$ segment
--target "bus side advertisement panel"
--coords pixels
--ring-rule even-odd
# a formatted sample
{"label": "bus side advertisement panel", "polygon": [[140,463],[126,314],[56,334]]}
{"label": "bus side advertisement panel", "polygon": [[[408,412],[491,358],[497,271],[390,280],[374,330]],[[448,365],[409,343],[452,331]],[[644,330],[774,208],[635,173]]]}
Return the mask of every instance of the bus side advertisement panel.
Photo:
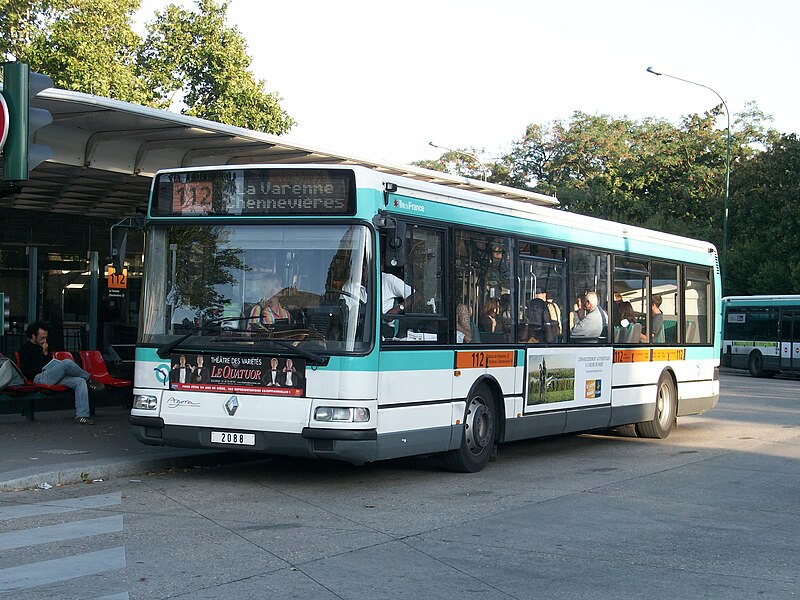
{"label": "bus side advertisement panel", "polygon": [[611,401],[611,381],[613,361],[613,349],[605,347],[589,347],[584,348],[546,349],[528,348],[525,393],[525,412],[604,405],[609,405]]}

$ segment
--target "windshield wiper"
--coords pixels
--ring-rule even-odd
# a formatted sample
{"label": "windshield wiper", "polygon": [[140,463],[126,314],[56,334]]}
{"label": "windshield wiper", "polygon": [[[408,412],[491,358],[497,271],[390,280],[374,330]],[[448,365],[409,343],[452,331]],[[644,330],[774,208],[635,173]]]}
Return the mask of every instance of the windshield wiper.
{"label": "windshield wiper", "polygon": [[280,339],[270,338],[264,338],[256,341],[256,343],[269,342],[286,349],[291,350],[315,364],[320,365],[326,365],[328,361],[328,358],[322,356],[286,341]]}
{"label": "windshield wiper", "polygon": [[157,354],[160,358],[165,359],[169,357],[172,351],[176,349],[179,345],[192,336],[211,330],[210,325],[218,325],[227,322],[235,322],[239,321],[250,320],[250,317],[219,317],[208,321],[201,327],[176,339],[161,347],[157,350]]}
{"label": "windshield wiper", "polygon": [[[157,351],[157,355],[163,359],[169,358],[170,354],[181,344],[186,340],[191,337],[212,329],[211,325],[217,325],[228,322],[249,321],[253,317],[219,317],[208,321],[205,325],[161,347]],[[315,353],[279,339],[270,338],[253,340],[257,343],[264,342],[271,342],[278,346],[295,352],[299,355],[305,358],[314,364],[321,365],[327,365],[328,359]]]}

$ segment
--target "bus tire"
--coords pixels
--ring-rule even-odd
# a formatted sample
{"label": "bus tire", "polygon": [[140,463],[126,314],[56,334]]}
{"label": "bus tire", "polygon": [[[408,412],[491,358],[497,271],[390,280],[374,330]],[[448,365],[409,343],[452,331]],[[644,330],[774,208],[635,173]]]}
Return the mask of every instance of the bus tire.
{"label": "bus tire", "polygon": [[752,377],[765,377],[765,372],[763,368],[763,357],[760,352],[756,351],[750,354],[748,361],[748,368],[749,372]]}
{"label": "bus tire", "polygon": [[672,378],[668,373],[662,373],[657,386],[656,403],[654,418],[650,421],[639,423],[635,426],[640,437],[662,439],[666,438],[670,433],[674,427],[676,419],[677,407],[677,397],[676,388]]}
{"label": "bus tire", "polygon": [[494,397],[487,385],[482,383],[478,385],[468,399],[463,422],[463,430],[461,444],[458,449],[446,452],[443,457],[444,467],[455,472],[470,473],[478,472],[483,469],[492,457],[495,451],[498,425],[497,420],[497,410]]}
{"label": "bus tire", "polygon": [[635,424],[627,424],[625,425],[620,425],[615,427],[614,429],[618,435],[625,437],[637,437],[637,432]]}

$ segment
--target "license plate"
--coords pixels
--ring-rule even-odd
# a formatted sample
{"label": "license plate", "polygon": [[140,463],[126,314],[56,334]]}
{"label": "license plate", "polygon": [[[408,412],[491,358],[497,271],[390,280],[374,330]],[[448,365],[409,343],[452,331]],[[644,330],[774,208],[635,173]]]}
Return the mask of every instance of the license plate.
{"label": "license plate", "polygon": [[235,445],[255,445],[255,434],[238,432],[227,432],[211,431],[211,442],[213,443]]}

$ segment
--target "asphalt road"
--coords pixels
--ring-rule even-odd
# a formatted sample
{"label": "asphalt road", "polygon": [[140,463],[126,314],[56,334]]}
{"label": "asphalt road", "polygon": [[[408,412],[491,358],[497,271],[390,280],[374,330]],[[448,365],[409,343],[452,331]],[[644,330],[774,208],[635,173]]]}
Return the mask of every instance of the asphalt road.
{"label": "asphalt road", "polygon": [[58,488],[0,494],[0,598],[7,592],[15,598],[232,598],[360,599],[365,598],[505,599],[514,598],[796,598],[800,593],[800,507],[800,380],[756,380],[742,374],[723,373],[721,404],[709,414],[679,419],[679,428],[665,441],[597,435],[568,436],[501,446],[498,460],[476,475],[443,473],[434,460],[411,459],[356,467],[340,463],[270,459],[220,467],[195,468]]}

